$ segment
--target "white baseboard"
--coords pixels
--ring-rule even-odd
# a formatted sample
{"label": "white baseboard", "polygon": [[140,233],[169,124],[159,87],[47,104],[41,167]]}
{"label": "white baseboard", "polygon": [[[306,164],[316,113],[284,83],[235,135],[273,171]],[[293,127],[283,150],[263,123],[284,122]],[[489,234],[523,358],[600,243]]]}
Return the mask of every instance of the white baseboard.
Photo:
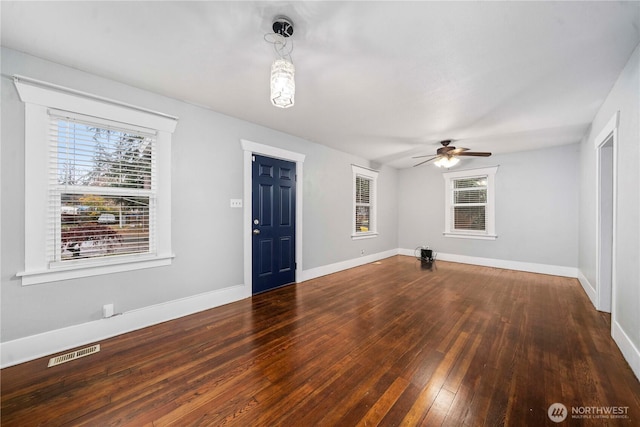
{"label": "white baseboard", "polygon": [[587,295],[595,308],[597,309],[597,296],[595,288],[591,284],[588,279],[584,275],[581,270],[578,270],[578,279],[584,290]]}
{"label": "white baseboard", "polygon": [[617,321],[612,321],[612,336],[624,357],[629,364],[636,377],[640,382],[640,350],[635,345]]}
{"label": "white baseboard", "polygon": [[308,270],[304,270],[297,282],[301,282],[345,270],[393,256],[398,255],[398,248],[386,251],[369,255],[332,264],[314,268]]}
{"label": "white baseboard", "polygon": [[398,249],[398,255],[413,256],[411,257],[415,256],[415,250],[409,249],[404,249],[402,248]]}
{"label": "white baseboard", "polygon": [[[578,269],[574,267],[570,267],[553,265],[496,259],[444,253],[438,251],[437,256],[438,260],[477,265],[491,267],[529,272],[567,277],[578,278]],[[415,256],[415,250],[411,249],[399,249],[399,253],[403,255]]]}
{"label": "white baseboard", "polygon": [[115,336],[219,306],[243,299],[248,296],[244,285],[238,285],[185,298],[126,312],[120,315],[42,333],[6,342],[0,344],[0,367],[4,368],[10,366],[109,338]]}

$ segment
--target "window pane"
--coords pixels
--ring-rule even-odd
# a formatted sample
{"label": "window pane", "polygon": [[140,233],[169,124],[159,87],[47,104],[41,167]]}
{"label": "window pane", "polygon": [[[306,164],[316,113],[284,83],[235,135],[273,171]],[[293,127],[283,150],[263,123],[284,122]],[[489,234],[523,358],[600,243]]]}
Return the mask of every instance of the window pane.
{"label": "window pane", "polygon": [[483,177],[480,177],[460,179],[452,181],[455,189],[467,188],[482,187],[487,187],[487,176]]}
{"label": "window pane", "polygon": [[477,190],[470,190],[454,191],[454,204],[479,203],[486,203],[487,200],[486,195],[486,189],[479,189]]}
{"label": "window pane", "polygon": [[453,208],[454,224],[454,229],[459,230],[474,230],[485,231],[485,206],[456,206]]}
{"label": "window pane", "polygon": [[366,204],[370,203],[370,187],[371,181],[365,178],[360,177],[356,177],[356,203],[366,203]]}
{"label": "window pane", "polygon": [[150,197],[134,197],[63,193],[61,197],[60,218],[60,254],[58,259],[62,261],[86,258],[93,258],[117,255],[140,253],[146,253],[150,251],[149,241]]}
{"label": "window pane", "polygon": [[112,129],[105,129],[86,124],[59,119],[53,121],[54,125],[53,131],[56,137],[57,167],[58,184],[80,186],[100,186],[139,189],[151,189],[152,159],[152,145],[149,137]]}
{"label": "window pane", "polygon": [[365,232],[369,231],[370,223],[370,206],[356,206],[356,221],[355,232]]}

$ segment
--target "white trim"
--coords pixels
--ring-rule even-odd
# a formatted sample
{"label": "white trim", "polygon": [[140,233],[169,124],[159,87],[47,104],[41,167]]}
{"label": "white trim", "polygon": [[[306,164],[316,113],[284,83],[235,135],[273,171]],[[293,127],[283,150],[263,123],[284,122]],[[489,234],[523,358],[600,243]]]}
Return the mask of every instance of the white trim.
{"label": "white trim", "polygon": [[629,336],[617,321],[612,321],[612,337],[618,346],[624,358],[629,364],[637,379],[640,381],[640,351],[634,344]]}
{"label": "white trim", "polygon": [[364,233],[356,234],[352,234],[351,236],[352,240],[359,240],[375,238],[380,234],[376,232],[362,232]]}
{"label": "white trim", "polygon": [[[594,141],[596,153],[596,270],[596,291],[597,301],[596,308],[601,311],[611,312],[612,316],[612,328],[615,320],[616,320],[614,311],[616,287],[616,237],[617,175],[617,129],[619,121],[619,111],[616,111],[611,118],[600,132]],[[612,174],[613,176],[613,191],[612,198],[613,202],[612,223],[612,250],[611,269],[610,288],[607,281],[607,286],[602,286],[606,282],[601,278],[602,252],[602,246],[600,241],[601,229],[601,200],[602,196],[600,191],[602,174],[601,165],[601,150],[610,139],[612,140],[613,158]]]}
{"label": "white trim", "polygon": [[[15,74],[13,78],[20,98],[23,102],[61,109],[101,118],[106,118],[124,123],[130,123],[129,120],[133,119],[133,124],[143,124],[147,127],[173,133],[177,125],[178,117],[100,96],[54,84]],[[127,110],[126,115],[121,112]]]}
{"label": "white trim", "polygon": [[113,317],[91,321],[83,324],[75,325],[5,342],[0,344],[0,366],[4,368],[77,347],[92,343],[122,334],[185,316],[240,300],[244,298],[246,285],[238,285],[155,305],[129,311]]}
{"label": "white trim", "polygon": [[594,148],[599,149],[602,145],[615,130],[617,130],[619,122],[619,118],[620,112],[616,111],[594,140]]}
{"label": "white trim", "polygon": [[[478,257],[437,252],[436,256],[437,260],[492,267],[505,269],[544,274],[574,278],[578,278],[578,269],[574,267],[563,266],[525,262],[487,258]],[[398,249],[399,254],[415,257],[415,249]]]}
{"label": "white trim", "polygon": [[345,270],[391,257],[399,254],[399,250],[397,249],[390,250],[339,262],[306,270],[302,272],[302,281],[306,281]]}
{"label": "white trim", "polygon": [[544,274],[567,277],[577,278],[577,267],[572,267],[516,261],[476,257],[461,255],[450,254],[438,252],[437,257],[438,260],[448,261],[471,264],[520,271]]}
{"label": "white trim", "polygon": [[241,145],[244,152],[243,159],[243,186],[244,208],[243,212],[244,224],[243,228],[244,268],[245,297],[252,296],[252,231],[253,227],[252,220],[252,158],[253,154],[263,155],[284,160],[296,162],[296,225],[295,229],[296,237],[296,282],[299,283],[303,264],[302,252],[303,234],[303,167],[305,155],[279,148],[240,139]]}
{"label": "white trim", "polygon": [[443,234],[445,237],[456,238],[472,239],[483,240],[496,240],[498,236],[493,234],[494,235],[486,234],[469,234],[457,232],[444,232]]}
{"label": "white trim", "polygon": [[[496,166],[449,172],[442,173],[445,187],[444,196],[445,222],[443,236],[448,237],[470,239],[495,240],[497,238],[495,220],[495,176],[498,169],[498,164]],[[482,176],[487,176],[487,201],[485,205],[485,230],[483,233],[462,231],[453,229],[452,218],[452,181],[456,179],[465,178],[481,177]]]}
{"label": "white trim", "polygon": [[47,107],[26,103],[25,108],[25,232],[25,272],[34,271],[42,271],[46,269],[46,245],[47,225],[45,221],[48,205],[49,196],[48,191],[48,181],[49,161],[48,154],[44,151],[48,142],[48,130]]}
{"label": "white trim", "polygon": [[136,270],[171,265],[173,256],[157,256],[140,257],[132,256],[117,262],[109,263],[105,262],[101,265],[85,265],[62,268],[58,270],[53,270],[21,272],[15,275],[22,278],[22,286],[26,286],[66,280],[78,278]]}
{"label": "white trim", "polygon": [[595,308],[597,307],[597,297],[595,288],[584,275],[581,270],[578,270],[578,279],[584,290],[586,294]]}
{"label": "white trim", "polygon": [[[408,256],[416,258],[418,249],[427,248],[427,249],[430,247],[426,246],[420,246],[414,249],[399,248],[398,251],[398,255]],[[437,251],[433,250],[434,254],[437,260],[439,258],[438,253]]]}

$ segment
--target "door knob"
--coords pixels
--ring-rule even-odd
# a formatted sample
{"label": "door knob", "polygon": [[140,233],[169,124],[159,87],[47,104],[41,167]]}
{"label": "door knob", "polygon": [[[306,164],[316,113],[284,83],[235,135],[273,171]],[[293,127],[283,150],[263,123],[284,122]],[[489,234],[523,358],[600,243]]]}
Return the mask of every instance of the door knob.
{"label": "door knob", "polygon": [[260,234],[260,230],[258,229],[254,229],[253,232],[253,234],[257,234],[256,235]]}

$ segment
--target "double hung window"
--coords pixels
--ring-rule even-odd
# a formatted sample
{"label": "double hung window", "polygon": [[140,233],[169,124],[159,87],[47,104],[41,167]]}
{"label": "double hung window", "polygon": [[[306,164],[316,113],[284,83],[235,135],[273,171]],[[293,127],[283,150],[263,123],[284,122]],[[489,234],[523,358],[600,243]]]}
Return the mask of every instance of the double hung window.
{"label": "double hung window", "polygon": [[353,208],[353,226],[352,239],[364,238],[377,236],[377,211],[376,188],[378,172],[357,166],[352,165],[353,179],[353,195],[354,199]]}
{"label": "double hung window", "polygon": [[448,172],[443,174],[445,181],[445,236],[456,237],[486,239],[493,239],[497,237],[495,233],[495,175],[497,167],[465,171]]}
{"label": "double hung window", "polygon": [[171,200],[171,135],[177,123],[174,117],[16,75],[15,85],[25,106],[25,271],[18,273],[24,285],[42,283],[171,264],[172,259],[170,222]]}

